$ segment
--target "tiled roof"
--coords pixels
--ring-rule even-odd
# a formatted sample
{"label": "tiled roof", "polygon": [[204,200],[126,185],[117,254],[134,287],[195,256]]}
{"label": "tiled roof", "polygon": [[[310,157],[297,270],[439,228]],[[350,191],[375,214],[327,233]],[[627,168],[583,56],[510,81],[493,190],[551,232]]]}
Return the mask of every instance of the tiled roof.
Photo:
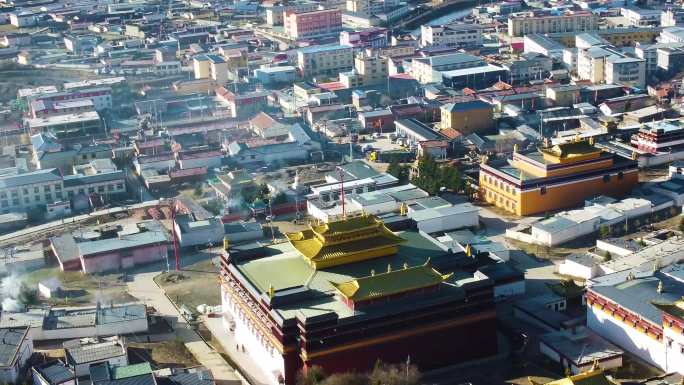
{"label": "tiled roof", "polygon": [[406,267],[396,270],[391,270],[384,273],[372,275],[337,284],[333,284],[338,291],[346,298],[355,301],[362,301],[394,295],[438,285],[451,276],[451,274],[443,275],[426,263],[426,264],[410,267]]}
{"label": "tiled roof", "polygon": [[4,367],[13,366],[19,349],[23,341],[25,340],[28,329],[26,328],[4,328],[0,330],[0,337],[2,342],[0,345],[0,368]]}

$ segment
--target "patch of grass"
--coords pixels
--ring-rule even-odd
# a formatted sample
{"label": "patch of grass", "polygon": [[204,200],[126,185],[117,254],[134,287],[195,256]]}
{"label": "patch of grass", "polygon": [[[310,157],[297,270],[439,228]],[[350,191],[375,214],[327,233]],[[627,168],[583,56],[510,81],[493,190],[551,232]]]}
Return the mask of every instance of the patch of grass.
{"label": "patch of grass", "polygon": [[638,380],[649,378],[661,375],[664,373],[653,366],[648,365],[642,361],[626,354],[623,357],[623,364],[621,367],[614,370],[613,375],[616,379],[629,380],[633,379]]}
{"label": "patch of grass", "polygon": [[173,272],[163,273],[155,277],[155,281],[165,290],[168,296],[177,306],[186,305],[190,310],[195,311],[196,307],[201,304],[206,304],[212,306],[220,305],[220,292],[218,284],[218,270],[208,259],[185,267],[180,273]]}
{"label": "patch of grass", "polygon": [[129,343],[129,352],[132,360],[143,362],[144,361],[150,361],[154,366],[159,368],[174,367],[188,367],[195,366],[199,364],[181,341],[177,340],[172,340],[155,343]]}
{"label": "patch of grass", "polygon": [[135,301],[135,298],[129,295],[126,291],[126,284],[122,278],[122,274],[88,275],[73,271],[65,272],[60,271],[58,267],[49,267],[38,269],[21,276],[24,282],[31,288],[36,288],[38,283],[47,279],[54,278],[58,279],[65,293],[65,298],[55,298],[44,301],[52,305],[82,305],[95,304],[98,300],[106,302],[111,301],[115,303],[130,302]]}

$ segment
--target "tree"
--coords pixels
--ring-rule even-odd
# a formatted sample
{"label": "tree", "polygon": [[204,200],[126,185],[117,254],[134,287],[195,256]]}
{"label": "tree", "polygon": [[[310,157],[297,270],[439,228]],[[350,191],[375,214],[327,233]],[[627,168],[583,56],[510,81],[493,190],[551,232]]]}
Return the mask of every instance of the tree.
{"label": "tree", "polygon": [[417,367],[409,363],[410,359],[408,356],[406,364],[386,364],[379,361],[376,364],[373,370],[369,375],[369,380],[370,384],[397,385],[417,385],[421,384],[421,374]]}
{"label": "tree", "polygon": [[203,195],[204,194],[203,187],[202,183],[197,183],[194,188],[193,195],[198,198],[201,198]]}
{"label": "tree", "polygon": [[314,365],[305,372],[301,371],[298,373],[297,380],[297,385],[315,385],[319,384],[324,380],[326,376],[325,372],[321,366]]}
{"label": "tree", "polygon": [[368,376],[364,374],[353,372],[347,372],[345,373],[337,373],[330,376],[323,381],[323,385],[371,385]]}
{"label": "tree", "polygon": [[603,257],[604,261],[606,261],[606,262],[611,260],[612,258],[612,256],[610,252],[609,251],[605,251]]}
{"label": "tree", "polygon": [[460,174],[457,169],[449,166],[440,166],[429,153],[426,153],[418,159],[417,174],[410,182],[432,195],[437,194],[442,187],[458,192],[463,190],[463,182]]}
{"label": "tree", "polygon": [[401,166],[398,160],[399,159],[393,159],[388,166],[387,173],[399,179],[401,174]]}
{"label": "tree", "polygon": [[610,235],[610,229],[609,227],[605,225],[601,225],[599,228],[599,235],[600,239],[604,239],[609,237]]}

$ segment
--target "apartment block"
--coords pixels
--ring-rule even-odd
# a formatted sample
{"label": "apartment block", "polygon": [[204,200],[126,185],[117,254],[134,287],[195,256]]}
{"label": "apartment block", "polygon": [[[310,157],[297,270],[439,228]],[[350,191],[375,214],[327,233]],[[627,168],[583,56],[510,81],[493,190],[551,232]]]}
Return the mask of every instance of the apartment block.
{"label": "apartment block", "polygon": [[284,12],[284,29],[287,36],[293,40],[314,39],[318,38],[338,35],[342,30],[342,18],[340,9],[327,9],[305,12],[291,11],[289,10]]}
{"label": "apartment block", "polygon": [[482,45],[482,29],[478,25],[472,24],[452,24],[448,25],[421,25],[421,47],[432,46],[449,46],[470,47]]}
{"label": "apartment block", "polygon": [[348,71],[353,68],[353,48],[349,46],[339,45],[330,45],[326,46],[316,46],[308,47],[298,50],[297,55],[297,65],[303,77],[310,77],[320,75],[335,75],[341,72]]}
{"label": "apartment block", "polygon": [[542,34],[547,33],[570,32],[589,31],[598,29],[599,20],[599,16],[589,11],[570,11],[563,14],[552,14],[548,12],[523,12],[511,14],[508,19],[508,35],[514,37],[521,37],[528,34]]}

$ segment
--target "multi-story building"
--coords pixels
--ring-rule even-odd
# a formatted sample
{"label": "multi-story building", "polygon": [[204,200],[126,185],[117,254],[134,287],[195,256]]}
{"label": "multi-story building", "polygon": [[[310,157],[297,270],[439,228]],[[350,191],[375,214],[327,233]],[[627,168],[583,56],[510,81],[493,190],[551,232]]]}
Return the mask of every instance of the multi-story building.
{"label": "multi-story building", "polygon": [[665,47],[657,49],[657,67],[659,71],[669,75],[673,75],[679,72],[684,65],[684,45],[680,46],[674,47]]}
{"label": "multi-story building", "polygon": [[[496,319],[493,301],[493,286],[488,279],[480,279],[452,263],[454,256],[435,246],[417,231],[393,233],[378,219],[371,215],[359,215],[312,226],[303,231],[286,234],[288,242],[271,247],[276,254],[256,253],[264,257],[243,256],[233,252],[224,254],[221,259],[221,294],[225,327],[234,329],[236,341],[246,346],[251,358],[259,362],[266,373],[272,373],[271,381],[294,385],[298,371],[307,371],[315,365],[323,368],[327,373],[370,370],[377,359],[389,363],[410,361],[424,370],[488,356],[496,352]],[[290,273],[285,276],[279,273],[286,270]],[[465,343],[469,349],[460,348]],[[453,273],[459,271],[458,279]]]}
{"label": "multi-story building", "polygon": [[45,206],[45,204],[65,199],[63,189],[62,176],[58,169],[46,169],[21,174],[7,175],[0,177],[0,212],[5,213],[12,211],[27,211]]}
{"label": "multi-story building", "polygon": [[363,16],[377,16],[385,13],[390,10],[399,6],[400,2],[399,0],[346,0],[346,11],[352,14],[355,14]]}
{"label": "multi-story building", "polygon": [[508,70],[508,80],[510,84],[515,85],[528,82],[532,80],[543,80],[549,75],[553,65],[553,59],[549,57],[536,53],[528,53],[522,55],[519,59],[504,63],[503,62],[503,67]]}
{"label": "multi-story building", "polygon": [[219,99],[227,104],[230,112],[230,116],[239,119],[246,119],[251,117],[263,110],[267,103],[268,92],[252,92],[240,94],[234,93],[222,87],[218,87],[216,90],[216,94]]}
{"label": "multi-story building", "polygon": [[297,53],[297,65],[303,77],[308,78],[319,75],[335,75],[341,72],[348,71],[353,68],[353,47],[341,45],[327,45],[323,46],[313,46],[300,49]]}
{"label": "multi-story building", "polygon": [[99,114],[95,111],[89,111],[85,112],[59,115],[52,115],[44,117],[25,119],[25,125],[30,131],[33,134],[50,132],[58,138],[62,138],[83,136],[101,134],[103,126]]}
{"label": "multi-story building", "polygon": [[662,48],[676,49],[680,48],[684,48],[684,42],[680,43],[670,42],[672,43],[664,43],[644,44],[636,43],[635,48],[635,53],[637,57],[645,60],[645,70],[647,75],[655,74],[658,70],[658,50]]}
{"label": "multi-story building", "polygon": [[[647,44],[653,43],[661,33],[661,28],[657,27],[624,27],[622,28],[607,28],[595,30],[589,33],[604,40],[610,44],[618,47],[627,46],[631,46],[636,42]],[[554,40],[568,47],[574,47],[578,33],[574,32],[558,32],[556,33],[549,33],[545,36]]]}
{"label": "multi-story building", "polygon": [[565,46],[552,39],[540,34],[529,34],[524,36],[524,53],[538,53],[555,59],[560,61],[562,57]]}
{"label": "multi-story building", "polygon": [[438,25],[433,25],[425,24],[421,26],[421,47],[432,46],[447,46],[470,47],[478,46],[482,45],[482,29],[478,25],[472,24],[460,24]]}
{"label": "multi-story building", "polygon": [[465,102],[445,104],[441,106],[441,129],[454,129],[465,135],[474,132],[484,132],[492,128],[494,124],[493,115],[493,106],[480,100],[474,100]]}
{"label": "multi-story building", "polygon": [[639,58],[630,57],[610,46],[606,45],[595,45],[588,48],[582,48],[578,49],[577,64],[577,73],[580,79],[589,80],[595,83],[619,84],[641,88],[645,87],[646,71],[646,60]]}
{"label": "multi-story building", "polygon": [[364,51],[357,54],[354,59],[354,70],[349,72],[340,73],[340,82],[348,88],[353,88],[381,84],[387,82],[388,72],[388,57],[368,54]]}
{"label": "multi-story building", "polygon": [[284,30],[289,39],[296,40],[315,39],[323,37],[337,36],[342,30],[342,22],[341,11],[338,9],[324,9],[305,12],[290,10],[284,11]]}
{"label": "multi-story building", "polygon": [[343,45],[352,46],[355,48],[369,48],[367,47],[375,48],[386,47],[388,44],[388,40],[389,30],[381,27],[373,27],[357,31],[342,31],[340,34],[340,44]]}
{"label": "multi-story building", "polygon": [[40,93],[27,97],[27,101],[35,101],[58,102],[82,100],[91,100],[96,111],[101,111],[111,109],[113,105],[112,100],[112,88],[108,86],[95,86],[76,89],[66,89],[64,91]]}
{"label": "multi-story building", "polygon": [[660,27],[668,27],[679,26],[684,25],[684,8],[669,8],[662,11],[660,21]]}
{"label": "multi-story building", "polygon": [[660,24],[661,14],[661,10],[650,10],[632,7],[628,8],[621,8],[620,12],[623,17],[626,18],[630,26],[640,27],[651,26],[656,26]]}
{"label": "multi-story building", "polygon": [[529,34],[539,34],[563,32],[574,32],[598,30],[599,16],[589,11],[569,11],[559,15],[548,12],[523,12],[511,14],[508,19],[508,36],[519,37]]}
{"label": "multi-story building", "polygon": [[660,37],[659,41],[662,43],[684,43],[684,27],[674,26],[676,27],[672,27],[664,28],[660,33]]}
{"label": "multi-story building", "polygon": [[84,112],[94,111],[94,105],[92,100],[88,99],[83,99],[60,101],[52,101],[45,99],[41,99],[32,101],[29,108],[29,113],[32,118],[41,118],[49,116],[72,114],[76,114]]}
{"label": "multi-story building", "polygon": [[423,84],[442,81],[442,76],[440,72],[484,66],[487,64],[482,58],[464,53],[455,53],[453,54],[441,55],[422,58],[414,58],[411,63],[411,67],[409,73],[417,80]]}
{"label": "multi-story building", "polygon": [[605,62],[605,82],[608,84],[616,84],[645,89],[645,60],[637,58],[622,56],[623,57],[609,56]]}
{"label": "multi-story building", "polygon": [[203,55],[198,55],[193,58],[193,67],[195,79],[212,79],[219,85],[225,84],[228,80],[228,65],[225,59],[221,56],[213,54],[201,54]]}
{"label": "multi-story building", "polygon": [[598,195],[624,195],[633,189],[638,182],[638,170],[636,162],[601,150],[585,141],[565,143],[526,152],[514,152],[509,164],[483,163],[480,167],[480,197],[487,202],[517,215],[531,215],[581,205],[585,198]]}
{"label": "multi-story building", "polygon": [[295,4],[281,5],[276,5],[266,8],[266,21],[268,25],[275,26],[280,26],[284,24],[284,15],[285,11],[304,12],[308,12],[318,10],[320,4],[316,3],[299,3]]}

